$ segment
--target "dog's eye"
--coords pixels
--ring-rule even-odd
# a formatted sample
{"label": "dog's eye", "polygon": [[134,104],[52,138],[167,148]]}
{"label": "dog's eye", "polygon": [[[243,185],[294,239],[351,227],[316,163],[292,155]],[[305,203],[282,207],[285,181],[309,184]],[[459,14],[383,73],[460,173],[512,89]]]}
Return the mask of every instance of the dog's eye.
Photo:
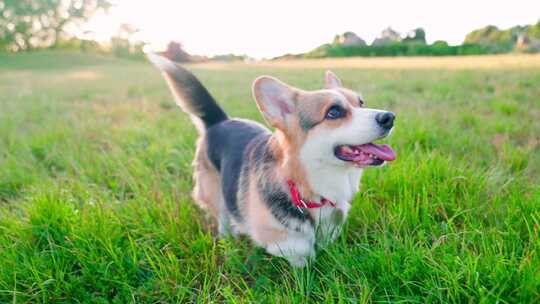
{"label": "dog's eye", "polygon": [[362,98],[358,97],[358,101],[361,107],[362,106],[364,105],[364,100],[363,102]]}
{"label": "dog's eye", "polygon": [[346,111],[341,106],[335,105],[333,106],[331,106],[327,112],[325,118],[328,119],[332,120],[341,118],[345,116],[346,115]]}

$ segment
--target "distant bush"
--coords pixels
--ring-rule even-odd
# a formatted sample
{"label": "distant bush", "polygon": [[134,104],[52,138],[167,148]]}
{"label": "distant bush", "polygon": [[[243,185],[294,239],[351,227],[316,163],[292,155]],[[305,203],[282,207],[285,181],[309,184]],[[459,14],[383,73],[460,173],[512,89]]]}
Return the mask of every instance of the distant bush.
{"label": "distant bush", "polygon": [[80,50],[84,52],[88,52],[102,54],[109,52],[107,48],[102,45],[98,42],[93,40],[73,38],[68,39],[64,39],[60,40],[53,46],[49,47],[49,49],[72,50]]}
{"label": "distant bush", "polygon": [[465,44],[457,46],[450,46],[444,41],[437,41],[430,45],[419,42],[395,42],[383,45],[359,46],[346,46],[335,44],[326,44],[308,53],[304,54],[304,58],[342,57],[362,56],[366,57],[381,56],[441,56],[464,55],[471,55],[488,54],[488,49],[478,44]]}
{"label": "distant bush", "polygon": [[139,60],[145,60],[146,57],[143,51],[144,43],[134,43],[126,39],[121,38],[117,37],[113,37],[111,40],[111,51],[114,56],[123,58]]}

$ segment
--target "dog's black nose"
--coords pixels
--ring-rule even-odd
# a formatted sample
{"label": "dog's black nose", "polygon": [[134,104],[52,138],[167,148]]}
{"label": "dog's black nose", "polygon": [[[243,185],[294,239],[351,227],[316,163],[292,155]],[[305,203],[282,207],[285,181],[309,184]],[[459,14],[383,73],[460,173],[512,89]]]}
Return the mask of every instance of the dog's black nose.
{"label": "dog's black nose", "polygon": [[383,128],[387,130],[391,129],[393,126],[394,121],[395,117],[395,114],[391,112],[381,112],[383,113],[378,113],[375,118],[376,122]]}

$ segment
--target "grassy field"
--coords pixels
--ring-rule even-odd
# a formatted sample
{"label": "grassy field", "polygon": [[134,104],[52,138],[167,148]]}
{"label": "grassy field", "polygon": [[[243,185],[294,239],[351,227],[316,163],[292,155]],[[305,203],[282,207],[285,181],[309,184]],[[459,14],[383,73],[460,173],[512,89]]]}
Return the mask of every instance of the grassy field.
{"label": "grassy field", "polygon": [[393,68],[390,59],[354,59],[305,62],[190,66],[230,114],[262,121],[250,94],[251,81],[260,74],[271,74],[304,89],[322,88],[324,69],[333,66],[346,85],[363,93],[368,106],[389,109],[397,113],[397,128],[388,141],[398,153],[398,160],[379,170],[368,170],[363,178],[362,190],[355,200],[346,229],[336,243],[320,252],[316,262],[303,270],[291,269],[284,260],[271,257],[245,240],[216,240],[213,226],[193,204],[189,195],[192,185],[190,163],[194,152],[195,128],[174,103],[160,74],[148,64],[72,53],[43,52],[18,55],[0,55],[0,302],[126,303],[231,302],[304,303],[308,302],[495,303],[536,303],[540,302],[540,56],[401,59]]}

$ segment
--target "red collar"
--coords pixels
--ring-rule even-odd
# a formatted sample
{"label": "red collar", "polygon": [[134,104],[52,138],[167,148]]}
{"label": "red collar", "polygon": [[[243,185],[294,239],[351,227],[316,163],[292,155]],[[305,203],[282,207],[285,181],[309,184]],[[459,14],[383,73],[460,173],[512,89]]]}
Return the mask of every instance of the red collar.
{"label": "red collar", "polygon": [[327,204],[329,204],[333,207],[337,206],[336,205],[335,203],[331,201],[324,198],[323,197],[320,203],[313,201],[303,201],[298,190],[295,184],[292,180],[288,179],[287,182],[291,195],[292,200],[295,206],[302,208],[312,209],[313,208],[320,208]]}

